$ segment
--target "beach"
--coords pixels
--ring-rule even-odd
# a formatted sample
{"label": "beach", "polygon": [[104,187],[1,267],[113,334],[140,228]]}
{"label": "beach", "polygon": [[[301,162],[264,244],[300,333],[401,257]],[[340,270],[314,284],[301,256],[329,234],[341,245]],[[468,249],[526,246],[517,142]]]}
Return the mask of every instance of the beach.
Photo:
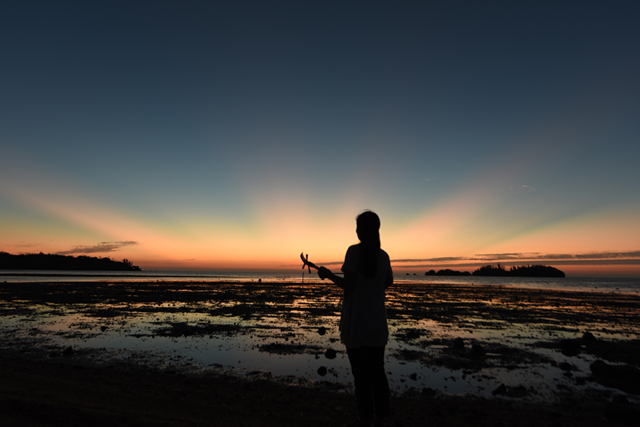
{"label": "beach", "polygon": [[[321,283],[197,282],[146,281],[142,282],[97,281],[65,283],[0,283],[0,353],[1,357],[0,410],[2,425],[278,425],[341,426],[355,419],[356,410],[342,346],[338,340],[340,291]],[[500,286],[403,283],[389,289],[387,299],[390,339],[387,351],[387,366],[393,392],[391,425],[639,425],[640,297],[636,294],[524,289]],[[298,364],[294,375],[285,370],[290,364]]]}

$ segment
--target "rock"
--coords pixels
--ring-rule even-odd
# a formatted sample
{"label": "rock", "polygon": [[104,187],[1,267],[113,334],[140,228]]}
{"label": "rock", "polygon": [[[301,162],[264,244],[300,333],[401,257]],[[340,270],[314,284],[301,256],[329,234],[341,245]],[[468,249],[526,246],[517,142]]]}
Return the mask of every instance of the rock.
{"label": "rock", "polygon": [[62,352],[63,356],[69,357],[74,355],[74,349],[73,351],[72,347],[68,347]]}
{"label": "rock", "polygon": [[439,392],[431,388],[426,387],[421,390],[422,395],[428,398],[433,398],[437,397],[438,393]]}
{"label": "rock", "polygon": [[623,404],[625,405],[629,403],[629,401],[627,397],[622,395],[616,395],[612,398],[612,402],[615,404]]}
{"label": "rock", "polygon": [[326,334],[327,330],[325,327],[319,327],[318,330],[318,334],[322,336]]}
{"label": "rock", "polygon": [[527,388],[524,386],[508,387],[502,384],[491,393],[495,396],[500,395],[511,397],[524,397],[527,393]]}
{"label": "rock", "polygon": [[453,341],[453,345],[454,349],[459,350],[460,350],[464,349],[465,343],[464,345],[464,341],[462,338],[458,337]]}
{"label": "rock", "polygon": [[611,365],[601,360],[597,360],[590,365],[590,369],[594,377],[598,382],[606,387],[610,387],[618,389],[631,394],[640,394],[640,369],[632,365]]}
{"label": "rock", "polygon": [[417,329],[408,329],[405,336],[407,340],[412,340],[420,338],[421,334],[419,330]]}
{"label": "rock", "polygon": [[481,345],[477,344],[473,344],[470,353],[471,357],[475,358],[479,358],[483,357],[485,353],[483,348]]}
{"label": "rock", "polygon": [[562,354],[566,356],[576,356],[581,353],[582,347],[578,340],[566,339],[560,341],[560,349]]}
{"label": "rock", "polygon": [[513,387],[509,387],[507,390],[507,396],[512,397],[523,397],[527,395],[528,391],[526,387],[521,385],[519,386]]}
{"label": "rock", "polygon": [[562,370],[568,372],[576,369],[574,366],[566,362],[561,362],[558,367]]}
{"label": "rock", "polygon": [[496,388],[496,389],[492,391],[492,395],[496,396],[497,395],[505,395],[507,391],[506,385],[502,384],[501,385]]}
{"label": "rock", "polygon": [[634,408],[630,405],[626,404],[617,404],[613,403],[603,411],[604,418],[617,424],[636,426],[640,425],[640,412]]}
{"label": "rock", "polygon": [[327,373],[327,368],[323,366],[320,366],[317,371],[318,375],[323,376],[325,376]]}
{"label": "rock", "polygon": [[598,339],[590,332],[585,332],[582,337],[583,342],[588,343],[592,343],[596,341]]}
{"label": "rock", "polygon": [[325,357],[328,359],[335,359],[337,355],[337,352],[333,349],[327,349],[325,352]]}

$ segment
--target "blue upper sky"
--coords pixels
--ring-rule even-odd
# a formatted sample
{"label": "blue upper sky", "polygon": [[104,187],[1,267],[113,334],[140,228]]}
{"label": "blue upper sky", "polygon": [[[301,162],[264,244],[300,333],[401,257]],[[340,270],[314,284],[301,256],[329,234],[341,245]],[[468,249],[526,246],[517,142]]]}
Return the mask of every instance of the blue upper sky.
{"label": "blue upper sky", "polygon": [[[0,4],[0,148],[0,227],[5,251],[98,252],[103,242],[136,242],[119,248],[122,254],[152,264],[217,265],[216,260],[280,262],[293,249],[303,245],[328,260],[340,260],[345,245],[353,241],[353,217],[364,208],[376,209],[383,219],[383,245],[397,258],[471,257],[485,253],[583,253],[638,250],[640,202],[640,29],[639,1],[559,1],[309,2],[19,1]],[[577,237],[589,233],[598,237],[586,242]],[[179,257],[167,254],[179,245]]]}

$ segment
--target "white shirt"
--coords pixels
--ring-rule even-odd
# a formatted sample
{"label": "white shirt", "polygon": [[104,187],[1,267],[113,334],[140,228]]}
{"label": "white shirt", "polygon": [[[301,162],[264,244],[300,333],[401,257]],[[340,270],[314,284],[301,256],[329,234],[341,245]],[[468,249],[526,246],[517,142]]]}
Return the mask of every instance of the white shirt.
{"label": "white shirt", "polygon": [[342,269],[343,272],[352,272],[357,274],[355,288],[350,291],[345,291],[343,302],[341,319],[340,323],[341,341],[348,347],[356,348],[364,346],[380,347],[386,345],[388,338],[388,331],[385,304],[385,282],[388,277],[392,277],[392,271],[388,254],[383,249],[379,249],[376,274],[369,278],[358,272],[358,262],[361,248],[359,244],[350,247],[347,251]]}

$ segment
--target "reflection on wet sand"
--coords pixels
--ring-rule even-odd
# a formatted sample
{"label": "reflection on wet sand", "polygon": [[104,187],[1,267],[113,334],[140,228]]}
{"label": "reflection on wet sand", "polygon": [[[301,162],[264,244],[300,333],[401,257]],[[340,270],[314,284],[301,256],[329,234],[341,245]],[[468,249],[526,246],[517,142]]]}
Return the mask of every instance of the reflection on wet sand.
{"label": "reflection on wet sand", "polygon": [[[102,364],[115,360],[174,370],[223,372],[284,382],[347,389],[351,380],[344,348],[337,339],[341,292],[324,284],[184,282],[77,282],[69,283],[0,283],[0,345],[4,350],[15,349],[33,357],[59,355],[63,352]],[[615,393],[635,395],[636,389],[620,379],[612,380],[597,362],[635,368],[640,364],[640,295],[561,291],[485,286],[404,283],[388,291],[388,315],[392,338],[387,351],[387,367],[394,392],[448,393],[535,399],[548,399],[563,391],[608,387]]]}

